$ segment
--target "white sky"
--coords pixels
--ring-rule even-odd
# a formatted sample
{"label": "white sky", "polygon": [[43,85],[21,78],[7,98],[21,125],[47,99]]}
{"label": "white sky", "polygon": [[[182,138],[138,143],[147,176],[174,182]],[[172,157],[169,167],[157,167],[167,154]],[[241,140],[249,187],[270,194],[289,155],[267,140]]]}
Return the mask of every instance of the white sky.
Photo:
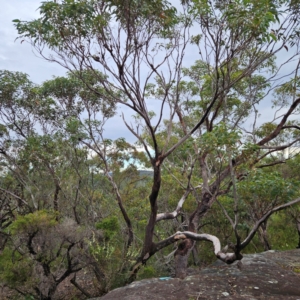
{"label": "white sky", "polygon": [[24,41],[21,45],[21,40],[15,40],[18,36],[17,31],[14,26],[12,20],[17,19],[28,21],[37,18],[39,14],[37,10],[41,2],[40,0],[0,0],[0,39],[1,43],[0,52],[0,69],[5,69],[11,71],[19,71],[28,74],[33,82],[38,84],[46,80],[51,79],[53,75],[57,76],[61,76],[65,74],[65,70],[57,64],[50,63],[36,56],[33,52],[30,45]]}

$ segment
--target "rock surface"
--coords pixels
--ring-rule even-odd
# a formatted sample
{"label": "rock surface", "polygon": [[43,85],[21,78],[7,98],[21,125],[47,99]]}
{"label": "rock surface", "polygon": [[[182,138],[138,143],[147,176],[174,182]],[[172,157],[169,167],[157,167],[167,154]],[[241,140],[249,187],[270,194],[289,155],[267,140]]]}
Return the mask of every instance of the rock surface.
{"label": "rock surface", "polygon": [[225,299],[234,299],[238,300],[245,299],[249,300],[268,299],[285,299],[300,299],[300,249],[281,252],[271,251],[258,254],[245,255],[241,263],[236,262],[231,265],[227,265],[219,261],[207,268],[199,270],[196,275],[191,275],[182,280],[175,278],[165,279],[163,280],[158,278],[141,280],[124,287],[116,289],[110,292],[103,297],[90,299],[91,300],[154,300],[172,299],[176,300]]}

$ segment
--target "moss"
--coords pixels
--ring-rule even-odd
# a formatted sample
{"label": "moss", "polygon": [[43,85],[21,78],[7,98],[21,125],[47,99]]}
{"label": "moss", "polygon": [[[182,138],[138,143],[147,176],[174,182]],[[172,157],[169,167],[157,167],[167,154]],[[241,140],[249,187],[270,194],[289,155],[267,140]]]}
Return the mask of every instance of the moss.
{"label": "moss", "polygon": [[292,268],[293,272],[298,273],[300,273],[300,266],[296,266],[298,267],[294,267],[293,270]]}

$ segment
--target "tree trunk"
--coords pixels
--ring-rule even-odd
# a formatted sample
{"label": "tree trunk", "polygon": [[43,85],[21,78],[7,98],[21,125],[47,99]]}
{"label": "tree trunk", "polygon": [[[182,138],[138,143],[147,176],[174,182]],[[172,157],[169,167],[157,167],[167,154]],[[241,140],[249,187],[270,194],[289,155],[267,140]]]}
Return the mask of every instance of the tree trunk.
{"label": "tree trunk", "polygon": [[138,271],[141,265],[145,264],[148,259],[156,252],[155,245],[153,241],[154,230],[156,222],[157,210],[158,210],[157,201],[158,195],[160,190],[161,182],[161,165],[160,167],[161,162],[158,157],[153,164],[154,170],[153,179],[153,183],[151,193],[149,199],[151,210],[149,219],[146,227],[145,234],[144,243],[141,255],[137,260],[133,267],[131,269],[131,273],[126,283],[130,283],[135,280]]}
{"label": "tree trunk", "polygon": [[194,266],[199,266],[200,263],[198,250],[196,246],[196,244],[193,248],[192,253],[193,256]]}
{"label": "tree trunk", "polygon": [[194,247],[195,243],[195,242],[189,239],[187,239],[182,242],[179,245],[174,255],[175,257],[175,277],[178,278],[183,279],[187,276],[188,258]]}
{"label": "tree trunk", "polygon": [[298,235],[298,243],[297,248],[300,248],[300,220],[296,220],[296,224]]}
{"label": "tree trunk", "polygon": [[264,250],[265,251],[271,250],[271,246],[268,240],[267,233],[267,223],[265,222],[263,222],[260,227],[259,231],[258,231],[261,242],[263,244]]}
{"label": "tree trunk", "polygon": [[[193,240],[187,239],[180,243],[177,250],[174,255],[175,257],[175,277],[183,279],[187,275],[188,260],[189,256],[193,250],[195,243]],[[209,193],[205,192],[202,196],[202,201],[198,204],[197,208],[194,212],[190,217],[188,230],[196,233],[199,224],[200,218],[204,217],[208,210],[211,206],[215,198]]]}
{"label": "tree trunk", "polygon": [[56,183],[55,185],[55,189],[53,203],[53,207],[54,211],[58,212],[59,208],[58,207],[58,198],[59,192],[61,189],[59,185],[59,184]]}
{"label": "tree trunk", "polygon": [[145,255],[150,254],[151,251],[153,246],[153,240],[154,230],[156,222],[157,211],[158,209],[157,202],[157,198],[159,193],[161,182],[161,174],[160,165],[156,166],[155,164],[154,168],[153,183],[151,193],[149,197],[149,199],[151,210],[150,215],[147,226],[146,227],[144,243],[143,251],[142,251],[144,256]]}

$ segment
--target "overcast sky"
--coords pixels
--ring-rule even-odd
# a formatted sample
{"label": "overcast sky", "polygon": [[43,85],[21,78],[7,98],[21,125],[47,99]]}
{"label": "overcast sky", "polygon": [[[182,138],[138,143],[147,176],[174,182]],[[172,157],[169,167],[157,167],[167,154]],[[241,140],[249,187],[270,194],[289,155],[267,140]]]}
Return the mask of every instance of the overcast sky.
{"label": "overcast sky", "polygon": [[0,69],[4,69],[12,71],[18,71],[26,73],[30,76],[31,82],[40,83],[48,79],[51,79],[53,75],[60,76],[65,74],[65,70],[57,64],[50,63],[36,56],[33,52],[30,45],[24,42],[22,45],[20,40],[16,40],[17,36],[17,31],[14,26],[12,20],[17,19],[28,21],[39,17],[38,8],[40,6],[41,0],[0,0],[0,39],[1,43],[0,52]]}

